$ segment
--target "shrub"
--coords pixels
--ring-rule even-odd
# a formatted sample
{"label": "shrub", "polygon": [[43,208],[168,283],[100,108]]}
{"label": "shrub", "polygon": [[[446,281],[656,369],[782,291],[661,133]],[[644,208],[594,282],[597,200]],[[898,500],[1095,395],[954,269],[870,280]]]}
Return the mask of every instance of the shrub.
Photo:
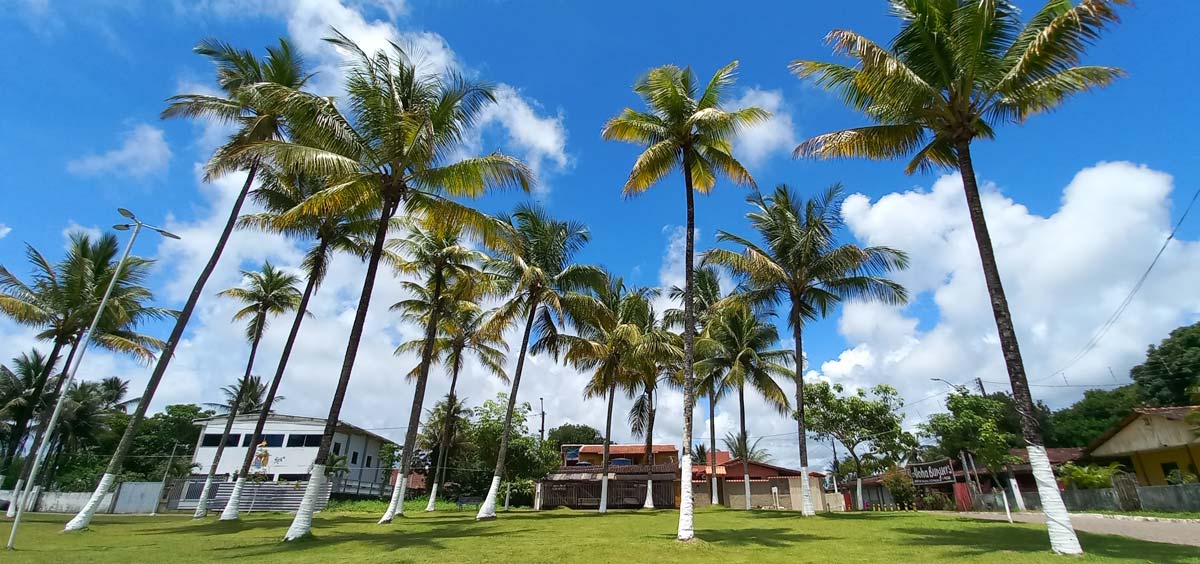
{"label": "shrub", "polygon": [[955,511],[956,505],[953,499],[940,491],[926,491],[917,501],[918,509],[929,510]]}
{"label": "shrub", "polygon": [[1061,479],[1067,487],[1078,489],[1100,489],[1113,487],[1111,482],[1112,476],[1121,470],[1120,464],[1115,462],[1105,466],[1091,465],[1079,466],[1070,461],[1059,468],[1058,472]]}
{"label": "shrub", "polygon": [[896,466],[892,466],[884,475],[882,479],[882,483],[889,491],[895,503],[905,506],[913,504],[916,497],[916,490],[911,477],[907,471]]}

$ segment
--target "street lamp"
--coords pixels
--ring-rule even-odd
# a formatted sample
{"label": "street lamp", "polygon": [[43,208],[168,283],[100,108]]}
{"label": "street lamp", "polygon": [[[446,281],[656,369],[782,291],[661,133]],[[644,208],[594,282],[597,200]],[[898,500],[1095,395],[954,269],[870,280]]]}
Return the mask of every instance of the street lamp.
{"label": "street lamp", "polygon": [[116,267],[91,323],[82,340],[74,364],[68,368],[67,378],[62,387],[63,391],[57,400],[40,445],[35,445],[35,456],[28,480],[23,491],[19,497],[14,496],[14,502],[18,503],[7,546],[8,550],[13,550],[16,535],[25,506],[36,482],[40,470],[48,451],[48,446],[52,437],[67,398],[67,394],[94,334],[96,328],[103,314],[109,298],[117,282],[134,243],[143,227],[153,230],[165,237],[178,240],[180,237],[163,229],[142,222],[128,209],[118,208],[118,213],[134,223],[113,225],[114,229],[124,231],[132,228],[133,232]]}

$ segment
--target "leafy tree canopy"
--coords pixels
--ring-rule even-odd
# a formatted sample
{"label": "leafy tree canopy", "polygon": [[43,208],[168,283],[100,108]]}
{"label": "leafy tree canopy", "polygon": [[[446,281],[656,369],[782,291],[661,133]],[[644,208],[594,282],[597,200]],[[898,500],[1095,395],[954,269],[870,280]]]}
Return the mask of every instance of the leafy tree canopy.
{"label": "leafy tree canopy", "polygon": [[1191,401],[1189,388],[1200,383],[1200,322],[1192,325],[1177,328],[1157,346],[1151,345],[1148,349],[1145,361],[1131,370],[1131,377],[1138,385],[1139,399],[1146,404],[1156,406],[1175,406],[1190,405]]}
{"label": "leafy tree canopy", "polygon": [[1140,392],[1136,383],[1110,390],[1096,389],[1085,391],[1083,397],[1073,405],[1053,413],[1046,434],[1047,447],[1082,447],[1087,445],[1141,404]]}
{"label": "leafy tree canopy", "polygon": [[599,430],[584,424],[568,424],[561,425],[550,430],[547,435],[547,442],[556,452],[563,444],[603,444],[603,437]]}
{"label": "leafy tree canopy", "polygon": [[960,451],[973,452],[980,463],[994,468],[1013,461],[1008,451],[1018,440],[1018,435],[1001,427],[1005,411],[1006,403],[993,397],[971,394],[964,387],[947,397],[946,406],[949,412],[936,414],[920,427],[922,435],[936,441],[939,454],[946,457],[956,457]]}
{"label": "leafy tree canopy", "polygon": [[843,393],[842,385],[821,382],[808,385],[805,397],[805,420],[810,431],[822,438],[834,438],[846,448],[855,466],[855,475],[865,476],[864,457],[869,455],[886,459],[893,462],[899,462],[918,446],[915,436],[901,428],[903,414],[899,411],[904,404],[895,388],[887,385],[878,385],[868,390],[860,389],[853,393]]}

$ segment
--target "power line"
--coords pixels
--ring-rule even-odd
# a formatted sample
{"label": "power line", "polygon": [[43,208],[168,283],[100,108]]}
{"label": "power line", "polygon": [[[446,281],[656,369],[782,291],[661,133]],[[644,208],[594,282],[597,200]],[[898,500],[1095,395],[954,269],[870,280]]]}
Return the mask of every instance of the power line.
{"label": "power line", "polygon": [[1124,312],[1132,302],[1134,297],[1142,287],[1159,260],[1164,253],[1170,241],[1174,239],[1179,229],[1200,195],[1200,187],[1198,187],[1190,200],[1183,213],[1148,266],[1131,289],[1129,293],[1108,319],[1094,332],[1092,337],[1076,355],[1063,367],[1038,381],[1047,379],[1063,373],[1085,357],[1097,346],[1099,342],[1116,323]]}

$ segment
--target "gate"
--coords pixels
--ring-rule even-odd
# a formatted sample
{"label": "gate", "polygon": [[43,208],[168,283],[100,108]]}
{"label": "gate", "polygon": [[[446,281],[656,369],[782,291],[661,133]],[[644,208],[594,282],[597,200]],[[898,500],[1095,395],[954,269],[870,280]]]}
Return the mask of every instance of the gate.
{"label": "gate", "polygon": [[1138,511],[1142,509],[1140,498],[1137,489],[1137,484],[1136,477],[1132,474],[1124,472],[1118,472],[1112,476],[1111,481],[1116,492],[1116,499],[1119,509],[1123,511]]}
{"label": "gate", "polygon": [[112,510],[116,514],[146,514],[154,512],[157,507],[160,498],[162,486],[162,482],[122,482],[118,488]]}

